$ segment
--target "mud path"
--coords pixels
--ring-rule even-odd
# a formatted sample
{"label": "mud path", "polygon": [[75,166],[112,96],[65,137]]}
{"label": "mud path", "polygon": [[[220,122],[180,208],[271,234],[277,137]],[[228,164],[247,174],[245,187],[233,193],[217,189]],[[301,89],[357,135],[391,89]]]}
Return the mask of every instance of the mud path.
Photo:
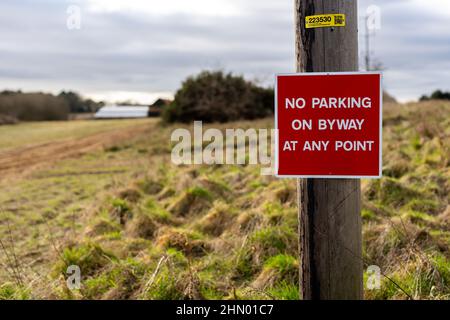
{"label": "mud path", "polygon": [[141,134],[149,128],[152,124],[141,124],[127,128],[114,129],[110,131],[98,133],[80,139],[70,138],[64,140],[31,145],[1,152],[0,150],[0,181],[13,175],[23,175],[29,173],[34,170],[51,164],[62,159],[78,157],[92,151],[107,147],[116,143],[128,140]]}

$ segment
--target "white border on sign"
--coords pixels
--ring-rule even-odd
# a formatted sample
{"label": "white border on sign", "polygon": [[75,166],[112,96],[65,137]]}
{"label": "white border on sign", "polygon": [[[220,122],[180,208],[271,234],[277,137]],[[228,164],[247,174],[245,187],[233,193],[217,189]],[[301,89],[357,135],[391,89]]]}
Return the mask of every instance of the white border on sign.
{"label": "white border on sign", "polygon": [[[383,126],[383,72],[368,72],[362,71],[360,72],[315,72],[293,73],[284,73],[275,75],[275,151],[275,176],[278,178],[298,178],[302,179],[313,178],[338,179],[377,179],[382,178],[382,156],[383,134],[382,130]],[[373,75],[375,74],[380,76],[380,104],[379,121],[380,125],[379,140],[379,174],[375,176],[345,175],[341,176],[337,175],[279,175],[279,151],[278,118],[278,77],[283,76],[320,76],[327,75],[331,76],[340,75]]]}

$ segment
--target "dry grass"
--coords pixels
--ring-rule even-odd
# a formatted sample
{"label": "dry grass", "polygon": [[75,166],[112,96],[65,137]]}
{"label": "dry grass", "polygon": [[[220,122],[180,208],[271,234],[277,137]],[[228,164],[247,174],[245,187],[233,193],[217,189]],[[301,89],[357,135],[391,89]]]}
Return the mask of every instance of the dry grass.
{"label": "dry grass", "polygon": [[[6,253],[15,252],[17,262],[7,262],[5,253],[0,253],[0,262],[14,268],[19,266],[25,275],[21,284],[11,272],[0,272],[0,298],[115,299],[298,299],[297,218],[294,181],[260,176],[259,166],[205,166],[177,167],[170,164],[170,133],[176,126],[163,127],[149,122],[142,130],[123,129],[112,139],[102,133],[76,140],[101,140],[102,144],[78,155],[70,154],[47,163],[43,161],[24,175],[13,174],[1,183],[0,205],[4,212],[0,224],[0,235],[14,239],[5,243]],[[448,299],[450,294],[450,228],[449,207],[450,181],[449,156],[450,104],[442,102],[428,102],[403,106],[388,103],[385,109],[384,179],[363,182],[364,198],[364,260],[367,265],[378,264],[385,276],[380,290],[366,291],[367,299]],[[75,292],[67,290],[64,280],[67,263],[82,265],[84,277],[81,290]],[[272,126],[272,119],[211,126],[218,127],[263,128]]]}

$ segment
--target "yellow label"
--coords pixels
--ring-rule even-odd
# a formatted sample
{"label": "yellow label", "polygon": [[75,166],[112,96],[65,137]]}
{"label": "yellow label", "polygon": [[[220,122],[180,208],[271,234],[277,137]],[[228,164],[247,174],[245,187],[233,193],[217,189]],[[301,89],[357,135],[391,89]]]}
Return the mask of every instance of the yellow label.
{"label": "yellow label", "polygon": [[346,22],[345,15],[343,14],[326,14],[322,15],[306,16],[306,28],[311,28],[332,27],[344,27]]}

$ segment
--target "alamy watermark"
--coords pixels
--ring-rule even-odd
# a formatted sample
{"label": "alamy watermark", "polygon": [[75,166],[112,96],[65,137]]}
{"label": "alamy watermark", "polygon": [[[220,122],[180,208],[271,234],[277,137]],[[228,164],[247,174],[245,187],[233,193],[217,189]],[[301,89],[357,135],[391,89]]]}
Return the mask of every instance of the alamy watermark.
{"label": "alamy watermark", "polygon": [[379,266],[373,265],[368,267],[367,272],[367,276],[366,289],[369,290],[379,290],[381,287],[381,270]]}
{"label": "alamy watermark", "polygon": [[66,272],[67,276],[66,283],[68,289],[71,290],[77,290],[81,289],[81,270],[79,266],[75,265],[71,265],[67,268]]}
{"label": "alamy watermark", "polygon": [[81,28],[81,21],[82,23],[81,16],[81,10],[80,6],[76,5],[69,5],[66,11],[67,15],[66,26],[68,30],[80,30]]}
{"label": "alamy watermark", "polygon": [[203,125],[202,121],[194,121],[193,134],[189,129],[180,128],[173,131],[171,137],[171,141],[176,143],[172,150],[171,159],[175,165],[190,165],[194,164],[221,165],[225,164],[230,165],[262,165],[261,175],[273,175],[274,171],[273,166],[274,162],[276,129],[225,129],[224,131],[214,128],[203,130]]}
{"label": "alamy watermark", "polygon": [[380,30],[381,28],[381,9],[379,6],[375,5],[371,5],[367,7],[366,12],[366,18],[367,30],[372,31]]}

